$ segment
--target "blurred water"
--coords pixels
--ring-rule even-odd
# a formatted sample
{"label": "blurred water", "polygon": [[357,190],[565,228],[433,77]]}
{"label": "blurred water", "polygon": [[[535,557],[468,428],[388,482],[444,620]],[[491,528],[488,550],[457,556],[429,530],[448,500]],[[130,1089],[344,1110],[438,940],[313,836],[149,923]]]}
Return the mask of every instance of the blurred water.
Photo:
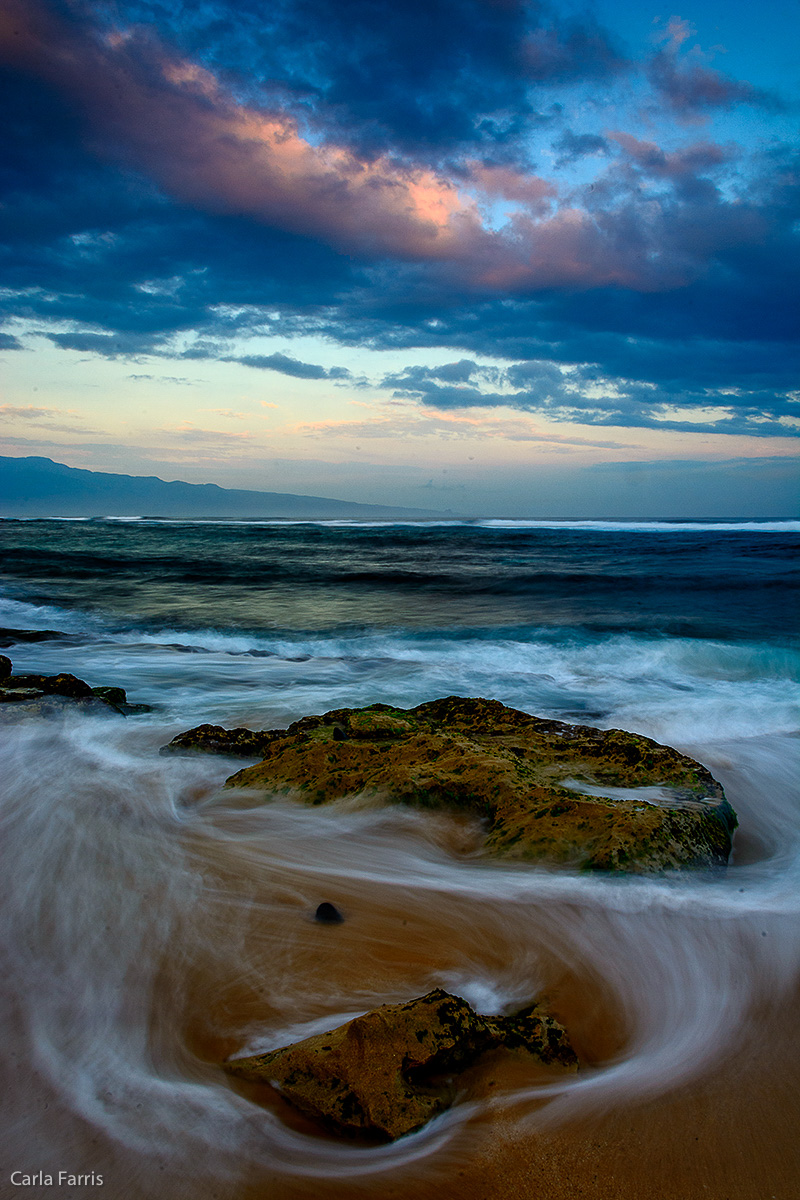
{"label": "blurred water", "polygon": [[[470,1152],[465,1131],[490,1119],[490,1110],[470,1096],[424,1130],[390,1147],[364,1149],[313,1136],[233,1091],[218,1065],[228,1054],[280,1045],[374,1007],[445,986],[486,1011],[512,1010],[545,991],[555,998],[586,1065],[577,1076],[518,1079],[492,1101],[519,1111],[535,1127],[644,1100],[699,1076],[735,1049],[754,1011],[777,1012],[800,974],[800,787],[797,648],[790,631],[790,571],[772,532],[726,532],[744,543],[720,548],[707,532],[672,531],[660,559],[647,531],[606,533],[624,544],[584,544],[582,531],[278,529],[79,527],[47,554],[54,522],[13,524],[0,625],[62,631],[64,638],[9,647],[16,670],[72,671],[93,684],[120,684],[154,713],[125,720],[74,715],[4,726],[0,791],[3,1078],[10,1105],[3,1139],[7,1161],[45,1171],[81,1161],[107,1173],[106,1195],[211,1197],[248,1176],[354,1179]],[[204,720],[273,728],[310,712],[383,700],[407,706],[450,693],[488,696],[541,715],[636,730],[690,752],[722,782],[741,822],[727,875],[607,880],[483,859],[463,825],[407,810],[369,810],[347,802],[320,810],[279,802],[262,805],[219,790],[235,760],[159,758],[157,750],[175,732]],[[298,569],[291,597],[275,600],[268,574],[278,557],[289,574],[289,546],[318,572],[310,583]],[[359,617],[340,622],[341,598],[316,603],[347,567]],[[729,586],[753,575],[755,594],[772,598],[756,630],[748,622],[753,599]],[[692,580],[712,580],[723,557],[732,572],[714,607]],[[229,573],[243,573],[242,538],[256,577],[233,585],[217,577],[230,540]],[[344,925],[324,928],[310,919],[322,899],[345,912]],[[427,581],[403,622],[414,573]],[[605,582],[587,598],[574,582],[579,576]],[[654,619],[671,605],[673,633]],[[460,583],[441,585],[457,558]],[[549,569],[547,605],[537,590]],[[323,549],[332,579],[321,582]]]}

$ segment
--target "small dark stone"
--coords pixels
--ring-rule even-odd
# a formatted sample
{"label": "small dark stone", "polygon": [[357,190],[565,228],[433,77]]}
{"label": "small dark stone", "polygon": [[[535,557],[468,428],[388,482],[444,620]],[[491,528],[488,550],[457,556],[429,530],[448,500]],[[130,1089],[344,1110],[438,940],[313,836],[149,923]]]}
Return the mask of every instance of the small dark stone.
{"label": "small dark stone", "polygon": [[126,705],[126,695],[124,689],[113,686],[103,686],[92,688],[84,681],[72,674],[63,672],[56,675],[26,674],[16,674],[5,669],[6,664],[11,667],[10,659],[0,654],[0,703],[16,703],[24,706],[24,716],[47,715],[75,705],[79,710],[106,712],[110,710],[122,715],[138,707]]}
{"label": "small dark stone", "polygon": [[322,902],[316,910],[314,919],[320,923],[331,924],[336,924],[344,922],[344,918],[337,908],[329,902]]}
{"label": "small dark stone", "polygon": [[341,725],[334,725],[332,734],[333,740],[338,741],[347,740],[347,730]]}

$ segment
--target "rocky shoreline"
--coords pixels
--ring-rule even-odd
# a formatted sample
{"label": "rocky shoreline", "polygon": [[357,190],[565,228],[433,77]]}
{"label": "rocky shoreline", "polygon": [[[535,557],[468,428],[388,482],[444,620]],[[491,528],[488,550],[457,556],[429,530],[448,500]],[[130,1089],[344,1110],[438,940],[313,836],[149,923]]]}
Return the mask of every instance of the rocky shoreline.
{"label": "rocky shoreline", "polygon": [[[163,755],[212,753],[256,762],[230,775],[224,787],[258,794],[264,802],[281,796],[313,806],[356,799],[363,804],[401,804],[468,817],[482,836],[481,852],[494,858],[583,871],[646,874],[689,868],[722,869],[727,864],[737,819],[720,785],[701,764],[671,748],[639,735],[538,718],[493,700],[452,696],[406,709],[380,704],[304,717],[285,729],[253,730],[204,724],[180,734],[160,750]],[[463,1073],[491,1052],[515,1055],[559,1071],[579,1069],[567,1031],[540,1000],[511,1015],[485,1016],[474,1011],[464,999],[439,989],[405,1003],[383,1006],[334,1029],[268,1053],[230,1058],[220,1065],[230,1077],[248,1085],[250,1098],[265,1103],[265,1087],[317,1124],[339,1136],[389,1142],[417,1130],[455,1101]],[[130,705],[122,687],[92,686],[72,674],[15,674],[10,659],[0,654],[0,713],[4,719],[45,716],[74,709],[122,716],[150,711],[145,705]],[[345,920],[332,905],[320,905],[316,920],[335,927]]]}
{"label": "rocky shoreline", "polygon": [[[125,690],[120,687],[108,685],[94,687],[70,673],[59,673],[55,675],[32,674],[14,674],[12,661],[6,655],[0,655],[0,707],[0,715],[5,717],[46,716],[76,708],[82,711],[104,714],[111,712],[124,716],[152,711],[149,705],[128,703]],[[20,634],[27,631],[6,631]]]}

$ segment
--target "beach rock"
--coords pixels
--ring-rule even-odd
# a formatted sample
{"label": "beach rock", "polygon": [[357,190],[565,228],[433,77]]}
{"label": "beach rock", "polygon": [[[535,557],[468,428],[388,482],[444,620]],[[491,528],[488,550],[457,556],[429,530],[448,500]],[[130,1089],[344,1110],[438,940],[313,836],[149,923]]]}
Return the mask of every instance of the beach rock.
{"label": "beach rock", "polygon": [[4,655],[0,655],[0,679],[6,679],[12,672],[12,663],[10,659]]}
{"label": "beach rock", "polygon": [[388,1142],[419,1128],[454,1102],[457,1075],[476,1061],[484,1052],[502,1047],[521,1050],[546,1063],[576,1070],[578,1061],[564,1028],[537,1005],[514,1017],[482,1017],[462,999],[438,989],[408,1003],[382,1006],[335,1029],[269,1053],[225,1062],[226,1072],[245,1080],[270,1084],[291,1104],[317,1122],[338,1133],[366,1136]]}
{"label": "beach rock", "polygon": [[60,673],[53,676],[18,676],[19,680],[30,680],[30,686],[40,686],[45,693],[61,695],[73,699],[89,699],[92,695],[92,690],[88,684],[71,673]]}
{"label": "beach rock", "polygon": [[720,785],[702,765],[675,750],[640,735],[540,719],[492,700],[450,697],[403,710],[381,704],[305,717],[268,741],[262,762],[231,775],[225,786],[258,789],[270,795],[287,795],[316,805],[351,796],[470,814],[484,822],[486,851],[504,856],[566,865],[585,870],[655,872],[681,867],[712,867],[726,864],[737,819]]}
{"label": "beach rock", "polygon": [[99,713],[107,713],[111,710],[123,715],[131,713],[151,711],[149,705],[128,705],[125,690],[114,686],[90,687],[87,683],[70,673],[61,673],[54,675],[4,673],[4,662],[11,666],[10,660],[4,656],[0,657],[0,704],[13,705],[18,716],[49,716],[76,706],[83,711],[95,711]]}
{"label": "beach rock", "polygon": [[93,696],[118,709],[123,709],[127,704],[127,699],[125,690],[119,687],[113,686],[101,686],[91,688],[91,692]]}
{"label": "beach rock", "polygon": [[68,673],[63,673],[53,676],[34,674],[12,674],[0,681],[2,691],[9,694],[20,691],[27,692],[35,692],[41,695],[56,695],[74,699],[88,699],[92,697],[92,690],[87,683]]}
{"label": "beach rock", "polygon": [[272,742],[275,738],[283,735],[284,731],[267,730],[255,731],[242,727],[227,729],[222,726],[210,724],[203,724],[178,735],[160,749],[160,754],[182,754],[213,753],[245,758],[263,758]]}

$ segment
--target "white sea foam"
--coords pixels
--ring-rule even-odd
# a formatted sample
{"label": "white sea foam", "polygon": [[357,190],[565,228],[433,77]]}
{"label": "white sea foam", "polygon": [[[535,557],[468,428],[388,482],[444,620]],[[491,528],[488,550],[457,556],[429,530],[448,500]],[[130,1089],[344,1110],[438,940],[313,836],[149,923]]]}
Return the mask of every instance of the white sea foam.
{"label": "white sea foam", "polygon": [[749,521],[647,521],[554,521],[498,520],[478,520],[474,523],[482,528],[509,530],[541,529],[564,530],[572,529],[600,532],[655,533],[688,532],[693,533],[712,532],[783,533],[795,534],[800,532],[800,521],[793,520]]}
{"label": "white sea foam", "polygon": [[144,526],[299,527],[388,529],[395,528],[473,528],[511,532],[518,530],[581,530],[599,532],[652,533],[693,532],[800,533],[800,521],[791,519],[769,520],[651,520],[647,521],[625,520],[548,520],[493,518],[450,518],[428,519],[349,519],[265,518],[261,519],[189,518],[150,517],[141,515],[121,516],[51,516],[42,517],[18,517],[5,519],[19,523],[49,521],[71,523],[139,524]]}
{"label": "white sea foam", "polygon": [[70,634],[69,640],[16,645],[9,650],[17,670],[53,672],[69,670],[93,684],[113,683],[127,688],[131,700],[165,706],[187,725],[206,719],[272,727],[310,712],[382,701],[405,707],[446,694],[489,696],[533,714],[627,729],[675,744],[782,733],[800,730],[800,651],[785,645],[623,634],[592,638],[532,629],[526,638],[398,632],[287,636],[225,630],[115,627],[107,617],[6,599],[0,603],[0,624],[36,629],[55,628]]}

